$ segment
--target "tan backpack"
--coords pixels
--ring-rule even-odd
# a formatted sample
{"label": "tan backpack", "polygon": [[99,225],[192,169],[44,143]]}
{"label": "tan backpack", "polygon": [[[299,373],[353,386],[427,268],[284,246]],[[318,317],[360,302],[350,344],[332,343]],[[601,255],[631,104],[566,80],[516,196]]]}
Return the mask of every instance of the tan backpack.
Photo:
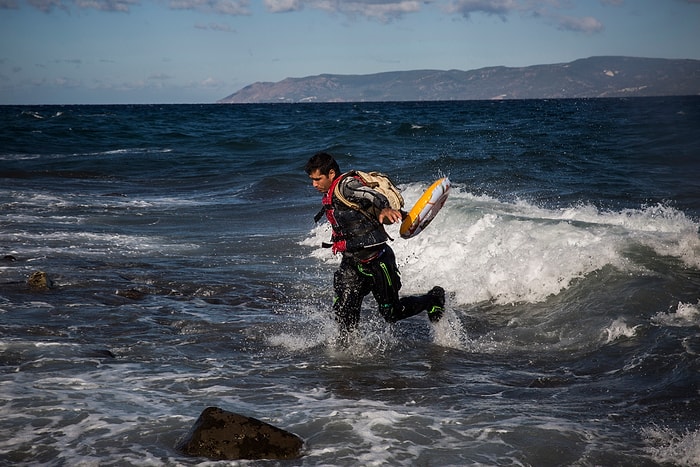
{"label": "tan backpack", "polygon": [[[357,171],[353,170],[342,176],[350,176],[359,177],[363,184],[377,191],[385,196],[388,200],[392,209],[399,210],[404,207],[404,200],[399,190],[387,175],[376,171],[368,172]],[[334,190],[334,196],[344,204],[353,209],[368,214],[356,203],[352,202],[343,196],[338,183]],[[372,217],[376,220],[379,213],[371,213]]]}

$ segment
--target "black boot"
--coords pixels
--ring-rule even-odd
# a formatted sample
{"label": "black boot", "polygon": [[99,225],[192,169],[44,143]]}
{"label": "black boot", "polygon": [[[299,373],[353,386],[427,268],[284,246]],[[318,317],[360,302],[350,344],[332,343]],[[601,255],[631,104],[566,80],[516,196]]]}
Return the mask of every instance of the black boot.
{"label": "black boot", "polygon": [[434,286],[426,295],[431,299],[431,305],[427,311],[429,320],[434,323],[438,322],[442,317],[444,311],[445,297],[445,292],[443,288],[439,286]]}

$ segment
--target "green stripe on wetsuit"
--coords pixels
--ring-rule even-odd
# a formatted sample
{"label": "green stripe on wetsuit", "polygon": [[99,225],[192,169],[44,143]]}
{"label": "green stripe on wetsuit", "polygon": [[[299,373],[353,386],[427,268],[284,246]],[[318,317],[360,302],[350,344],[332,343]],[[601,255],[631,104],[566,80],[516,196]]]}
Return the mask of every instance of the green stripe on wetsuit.
{"label": "green stripe on wetsuit", "polygon": [[[392,279],[388,269],[385,262],[381,262],[379,263],[380,267],[384,273],[386,279],[389,286],[392,287],[393,285]],[[357,267],[359,272],[366,276],[370,277],[374,277],[374,274],[365,270],[361,264],[358,264]]]}

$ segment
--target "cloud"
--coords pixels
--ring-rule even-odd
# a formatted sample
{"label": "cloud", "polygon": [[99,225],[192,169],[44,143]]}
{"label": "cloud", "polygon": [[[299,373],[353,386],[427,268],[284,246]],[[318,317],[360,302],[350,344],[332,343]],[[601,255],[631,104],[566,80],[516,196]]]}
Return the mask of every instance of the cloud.
{"label": "cloud", "polygon": [[52,80],[51,82],[54,86],[64,88],[73,88],[73,89],[82,87],[83,85],[82,81],[64,77],[60,77]]}
{"label": "cloud", "polygon": [[405,14],[420,11],[422,3],[430,3],[429,1],[405,0],[264,0],[264,4],[267,10],[272,13],[282,13],[302,10],[305,7],[324,11],[328,13],[338,13],[353,17],[360,16],[385,22],[399,18]]}
{"label": "cloud", "polygon": [[141,3],[137,0],[74,0],[75,5],[79,8],[84,9],[94,9],[100,11],[129,12],[132,5],[138,5]]}
{"label": "cloud", "polygon": [[421,8],[421,2],[417,1],[378,2],[372,2],[368,3],[360,2],[342,2],[338,1],[338,5],[342,5],[342,12],[347,14],[356,15],[360,15],[385,21],[401,17],[405,14],[418,12]]}
{"label": "cloud", "polygon": [[222,87],[225,83],[223,83],[223,82],[210,77],[198,83],[200,84],[198,85],[205,88],[218,88]]}
{"label": "cloud", "polygon": [[193,10],[208,13],[215,13],[236,16],[245,16],[251,14],[249,7],[250,5],[250,0],[173,0],[169,2],[170,9],[183,10]]}
{"label": "cloud", "polygon": [[[449,15],[458,15],[468,19],[475,14],[498,16],[504,21],[512,14],[548,19],[560,29],[590,33],[599,32],[604,28],[601,22],[590,16],[578,18],[564,15],[558,12],[573,7],[572,1],[550,0],[425,0],[421,1],[403,0],[263,0],[266,10],[271,13],[283,13],[300,11],[305,8],[320,10],[333,14],[342,14],[354,17],[359,16],[386,22],[420,10],[424,7],[435,6]],[[599,0],[601,4],[618,7],[624,5],[625,0]],[[700,0],[678,0],[693,3],[700,3]]]}
{"label": "cloud", "polygon": [[264,0],[263,3],[268,12],[275,13],[298,11],[303,8],[303,2],[300,0]]}
{"label": "cloud", "polygon": [[17,1],[13,0],[0,0],[0,9],[18,9],[19,5]]}
{"label": "cloud", "polygon": [[68,11],[68,7],[64,5],[61,0],[27,0],[28,3],[35,8],[43,12],[47,12],[47,13],[51,11],[55,8],[64,10]]}
{"label": "cloud", "polygon": [[[92,9],[100,11],[129,12],[131,6],[140,4],[140,0],[74,0],[70,2],[65,2],[62,0],[26,0],[31,6],[43,12],[47,13],[51,12],[54,8],[66,11],[69,11],[71,4],[80,9]],[[0,0],[0,8],[4,3],[13,4],[17,2],[3,0]]]}
{"label": "cloud", "polygon": [[[467,19],[476,14],[496,16],[505,21],[512,14],[544,19],[561,30],[580,32],[591,34],[602,31],[605,27],[599,20],[591,16],[577,17],[563,15],[562,10],[573,7],[571,1],[553,0],[262,0],[266,11],[270,13],[287,13],[310,9],[347,16],[351,18],[361,17],[386,23],[400,18],[408,14],[420,12],[423,7],[435,6],[448,15],[458,15]],[[252,14],[250,7],[252,0],[168,0],[164,5],[173,10],[189,10],[203,13],[233,16],[248,16]],[[141,0],[26,0],[30,5],[44,12],[60,9],[68,11],[73,8],[115,12],[129,12],[132,7],[142,4]],[[197,29],[227,32],[232,32],[231,27],[224,23],[196,23]],[[602,5],[613,6],[622,6],[626,0],[598,0]],[[16,8],[18,3],[16,0],[0,0],[0,8]],[[676,0],[690,3],[699,4],[700,0]]]}
{"label": "cloud", "polygon": [[568,30],[590,34],[602,31],[604,27],[602,23],[593,17],[587,17],[577,18],[565,16],[558,17],[558,27],[562,30]]}
{"label": "cloud", "polygon": [[204,30],[208,30],[226,32],[233,32],[233,29],[228,24],[222,23],[210,23],[208,24],[200,23],[195,24],[195,28]]}
{"label": "cloud", "polygon": [[[452,0],[444,10],[450,14],[460,14],[466,18],[476,13],[498,16],[505,21],[509,15],[515,13],[536,18],[544,18],[561,30],[580,32],[591,34],[603,31],[604,25],[598,20],[592,16],[574,17],[560,14],[557,10],[568,7],[567,3],[561,3],[555,0],[532,0],[527,2],[514,0]],[[618,6],[622,4],[624,0],[600,0],[604,4]]]}
{"label": "cloud", "polygon": [[[141,5],[141,0],[27,0],[28,4],[41,11],[47,13],[55,9],[69,11],[71,6],[80,9],[92,9],[100,11],[128,13],[132,7]],[[250,0],[172,0],[167,3],[169,8],[175,10],[191,10],[203,12],[237,16],[242,15],[250,15]],[[0,0],[0,9],[18,9],[18,2],[14,0]]]}
{"label": "cloud", "polygon": [[445,11],[451,14],[460,14],[468,19],[472,13],[484,13],[490,15],[495,15],[504,19],[510,13],[521,9],[520,5],[514,0],[454,0],[447,5]]}
{"label": "cloud", "polygon": [[[67,12],[70,10],[71,4],[79,9],[93,9],[101,11],[129,12],[131,6],[140,4],[140,0],[75,0],[68,2],[61,0],[26,0],[29,5],[43,12],[48,13],[56,9],[63,10]],[[0,9],[15,9],[19,7],[19,2],[11,0],[0,0]]]}

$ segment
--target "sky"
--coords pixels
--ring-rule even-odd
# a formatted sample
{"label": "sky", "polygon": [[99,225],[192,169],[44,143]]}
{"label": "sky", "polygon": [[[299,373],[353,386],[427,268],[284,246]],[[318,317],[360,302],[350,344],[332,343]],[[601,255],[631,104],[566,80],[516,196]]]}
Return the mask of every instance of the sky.
{"label": "sky", "polygon": [[276,82],[288,77],[302,77],[323,74],[365,74],[416,69],[469,70],[492,66],[516,67],[567,62],[592,56],[613,55],[641,57],[700,59],[700,0],[244,0],[0,0],[0,104],[104,104],[213,103],[255,82]]}

